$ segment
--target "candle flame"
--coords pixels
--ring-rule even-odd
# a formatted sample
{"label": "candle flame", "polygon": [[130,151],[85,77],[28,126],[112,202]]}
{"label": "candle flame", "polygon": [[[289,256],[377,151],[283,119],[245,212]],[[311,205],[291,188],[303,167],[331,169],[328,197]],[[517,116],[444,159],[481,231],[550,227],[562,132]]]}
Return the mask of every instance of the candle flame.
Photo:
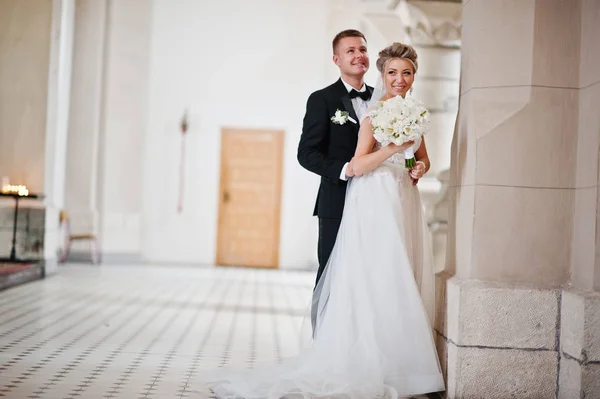
{"label": "candle flame", "polygon": [[25,185],[11,185],[7,184],[2,187],[2,193],[7,194],[16,194],[20,196],[28,196],[29,192]]}

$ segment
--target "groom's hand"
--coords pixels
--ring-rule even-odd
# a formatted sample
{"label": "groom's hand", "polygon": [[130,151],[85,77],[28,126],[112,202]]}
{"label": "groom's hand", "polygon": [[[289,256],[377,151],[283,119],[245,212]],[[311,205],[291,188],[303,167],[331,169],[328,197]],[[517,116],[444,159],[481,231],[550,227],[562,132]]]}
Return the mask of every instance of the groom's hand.
{"label": "groom's hand", "polygon": [[353,164],[352,159],[348,164],[348,165],[345,172],[346,177],[349,178],[355,176],[353,168]]}

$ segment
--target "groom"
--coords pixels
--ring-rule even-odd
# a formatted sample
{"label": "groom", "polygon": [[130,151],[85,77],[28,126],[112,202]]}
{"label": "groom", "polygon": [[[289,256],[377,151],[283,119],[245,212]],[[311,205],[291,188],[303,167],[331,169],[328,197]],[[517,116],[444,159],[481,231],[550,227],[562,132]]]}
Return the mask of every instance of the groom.
{"label": "groom", "polygon": [[[299,163],[306,169],[321,176],[321,182],[313,214],[319,218],[318,259],[319,263],[316,284],[320,279],[332,251],[340,225],[344,205],[347,179],[355,175],[349,162],[354,155],[357,143],[360,122],[367,109],[367,105],[374,88],[365,85],[363,78],[369,67],[366,39],[362,33],[356,30],[346,30],[337,34],[333,40],[333,60],[340,70],[341,78],[330,86],[313,93],[309,97],[297,154]],[[331,120],[339,109],[343,113],[341,117]]]}

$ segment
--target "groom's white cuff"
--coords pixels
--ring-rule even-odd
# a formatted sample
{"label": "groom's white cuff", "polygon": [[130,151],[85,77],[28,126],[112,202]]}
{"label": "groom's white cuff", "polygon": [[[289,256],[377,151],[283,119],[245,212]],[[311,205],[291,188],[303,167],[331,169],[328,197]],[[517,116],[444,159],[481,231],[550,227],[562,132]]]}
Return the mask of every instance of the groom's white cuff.
{"label": "groom's white cuff", "polygon": [[340,180],[347,181],[348,179],[348,177],[346,175],[346,171],[349,164],[348,161],[343,167],[341,172],[340,179]]}

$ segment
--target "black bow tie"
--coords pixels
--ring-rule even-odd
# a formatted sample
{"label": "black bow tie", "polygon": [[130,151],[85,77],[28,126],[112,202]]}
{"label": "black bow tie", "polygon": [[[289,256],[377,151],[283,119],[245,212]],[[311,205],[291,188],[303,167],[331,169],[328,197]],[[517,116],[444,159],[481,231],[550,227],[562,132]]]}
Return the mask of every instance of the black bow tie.
{"label": "black bow tie", "polygon": [[352,99],[358,97],[365,101],[369,101],[371,97],[371,93],[367,90],[360,92],[356,91],[358,90],[352,89],[349,93],[350,98]]}

